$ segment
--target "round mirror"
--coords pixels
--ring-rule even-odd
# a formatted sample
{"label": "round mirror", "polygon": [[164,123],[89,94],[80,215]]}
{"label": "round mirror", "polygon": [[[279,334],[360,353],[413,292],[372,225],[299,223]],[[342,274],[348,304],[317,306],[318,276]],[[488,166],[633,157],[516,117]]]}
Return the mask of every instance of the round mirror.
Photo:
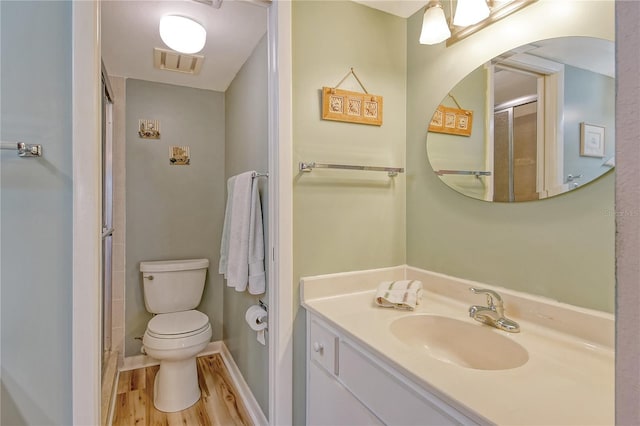
{"label": "round mirror", "polygon": [[586,37],[564,37],[531,43],[506,52],[477,68],[454,87],[436,110],[429,125],[427,141],[427,154],[434,171],[446,185],[467,196],[487,201],[510,202],[544,199],[575,189],[611,170],[615,164],[615,97],[614,42]]}

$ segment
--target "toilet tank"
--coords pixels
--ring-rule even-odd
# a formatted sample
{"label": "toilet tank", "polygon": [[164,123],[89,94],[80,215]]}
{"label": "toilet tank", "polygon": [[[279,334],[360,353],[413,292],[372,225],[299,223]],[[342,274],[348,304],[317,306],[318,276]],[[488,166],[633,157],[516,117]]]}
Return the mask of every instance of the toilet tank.
{"label": "toilet tank", "polygon": [[156,314],[184,311],[197,308],[201,300],[204,288],[207,268],[209,264],[208,259],[190,259],[186,260],[148,261],[139,263],[143,278],[143,289],[146,311]]}

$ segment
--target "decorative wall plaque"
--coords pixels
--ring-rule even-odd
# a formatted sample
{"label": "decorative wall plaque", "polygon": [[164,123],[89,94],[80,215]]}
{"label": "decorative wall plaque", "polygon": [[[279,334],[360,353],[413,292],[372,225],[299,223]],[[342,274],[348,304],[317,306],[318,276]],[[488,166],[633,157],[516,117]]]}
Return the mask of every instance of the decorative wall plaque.
{"label": "decorative wall plaque", "polygon": [[463,136],[470,136],[472,131],[473,117],[473,111],[456,108],[447,107],[440,105],[436,110],[427,129],[431,132],[443,133]]}
{"label": "decorative wall plaque", "polygon": [[170,154],[169,160],[171,165],[190,165],[190,150],[189,146],[169,146],[169,156]]}
{"label": "decorative wall plaque", "polygon": [[378,126],[382,125],[382,108],[383,98],[380,96],[326,87],[323,87],[323,105],[322,118],[326,120],[342,121],[363,124],[377,125]]}
{"label": "decorative wall plaque", "polygon": [[[383,100],[383,96],[369,94],[351,68],[350,72],[334,87],[322,87],[322,119],[380,126],[382,122]],[[336,88],[350,75],[353,75],[362,88],[365,93],[344,90]]]}
{"label": "decorative wall plaque", "polygon": [[160,139],[160,127],[159,120],[153,120],[139,119],[139,129],[138,133],[141,138],[148,139]]}

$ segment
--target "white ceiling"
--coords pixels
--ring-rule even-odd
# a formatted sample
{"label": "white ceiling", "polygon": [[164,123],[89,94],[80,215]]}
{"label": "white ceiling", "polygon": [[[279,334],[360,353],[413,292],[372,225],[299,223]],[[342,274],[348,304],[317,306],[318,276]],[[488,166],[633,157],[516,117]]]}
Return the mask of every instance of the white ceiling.
{"label": "white ceiling", "polygon": [[[260,39],[267,32],[267,10],[265,6],[270,0],[223,0],[221,7],[217,9],[207,4],[191,0],[102,0],[102,58],[109,75],[125,77],[219,91],[225,91]],[[197,76],[153,68],[153,48],[167,48],[160,38],[158,31],[159,19],[166,14],[176,14],[192,18],[204,25],[207,30],[207,40],[204,50],[198,54],[206,56],[201,71]],[[426,5],[427,0],[352,0],[358,3],[402,17],[407,18]]]}
{"label": "white ceiling", "polygon": [[[119,76],[218,91],[225,91],[258,42],[266,32],[267,24],[267,9],[257,1],[224,0],[220,8],[216,9],[210,5],[189,0],[103,0],[101,13],[102,25],[102,58],[109,75]],[[159,35],[158,28],[160,17],[166,14],[176,14],[192,18],[204,25],[207,30],[207,40],[204,50],[198,54],[206,56],[201,71],[197,76],[172,71],[160,70],[153,67],[153,48],[157,47],[167,49]]]}
{"label": "white ceiling", "polygon": [[587,37],[566,37],[564,38],[550,39],[532,43],[535,48],[527,52],[528,53],[548,59],[554,60],[565,64],[584,69],[611,77],[615,79],[615,45],[612,41]]}
{"label": "white ceiling", "polygon": [[426,6],[428,2],[427,0],[352,0],[352,1],[395,15],[405,18],[407,18],[411,16],[420,9]]}
{"label": "white ceiling", "polygon": [[[109,75],[119,76],[219,91],[225,91],[258,42],[267,31],[267,9],[263,0],[223,0],[221,8],[217,9],[207,4],[191,0],[102,0],[102,57]],[[190,17],[204,25],[207,30],[207,43],[200,54],[206,56],[201,71],[197,76],[153,68],[153,47],[167,48],[160,38],[158,28],[160,17],[166,14],[177,14]],[[529,53],[552,59],[564,58],[561,62],[613,76],[613,43],[602,41],[594,46],[594,39],[569,38],[565,44],[538,42],[529,46]],[[405,18],[409,17],[426,5],[427,0],[351,0],[358,3]],[[591,65],[587,66],[582,62],[586,58]]]}

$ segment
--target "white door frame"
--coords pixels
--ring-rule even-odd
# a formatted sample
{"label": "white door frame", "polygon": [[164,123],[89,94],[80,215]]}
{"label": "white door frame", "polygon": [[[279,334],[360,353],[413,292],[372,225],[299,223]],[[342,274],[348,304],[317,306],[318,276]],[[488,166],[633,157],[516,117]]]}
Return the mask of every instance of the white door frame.
{"label": "white door frame", "polygon": [[293,420],[293,314],[294,310],[293,291],[292,234],[292,189],[293,173],[292,169],[291,112],[291,3],[287,1],[272,1],[268,11],[268,30],[269,140],[269,217],[272,246],[268,254],[271,264],[269,282],[269,331],[269,425],[291,425]]}
{"label": "white door frame", "polygon": [[73,212],[72,355],[72,417],[74,425],[100,425],[101,337],[101,297],[100,286],[101,230],[101,101],[99,22],[99,3],[92,1],[72,1],[72,122]]}
{"label": "white door frame", "polygon": [[[73,90],[72,98],[73,110],[73,283],[72,366],[72,416],[74,425],[100,425],[101,359],[100,347],[101,333],[100,259],[101,255],[101,147],[100,143],[101,121],[100,72],[101,68],[100,35],[100,1],[77,1],[72,2]],[[269,206],[269,218],[273,242],[269,255],[271,266],[269,301],[270,306],[269,361],[269,425],[291,424],[293,415],[292,402],[293,285],[292,280],[292,227],[291,80],[291,6],[289,2],[274,1],[268,11],[269,103],[269,191],[273,200]]]}

